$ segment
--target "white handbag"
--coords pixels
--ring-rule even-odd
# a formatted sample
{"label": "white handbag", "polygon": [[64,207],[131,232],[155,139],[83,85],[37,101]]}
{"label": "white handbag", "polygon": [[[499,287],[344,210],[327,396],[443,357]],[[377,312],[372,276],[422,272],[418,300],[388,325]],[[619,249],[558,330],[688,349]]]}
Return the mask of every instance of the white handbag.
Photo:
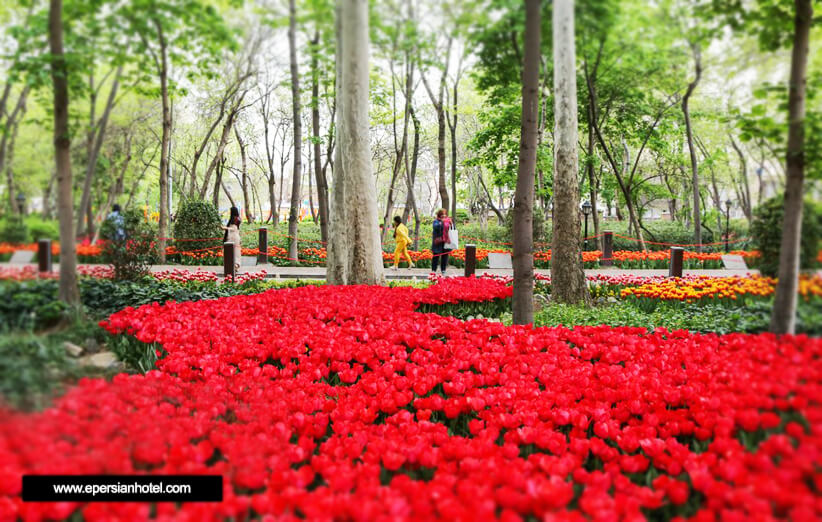
{"label": "white handbag", "polygon": [[450,228],[448,232],[448,241],[444,244],[444,248],[448,250],[455,250],[459,248],[459,241],[458,232],[452,220]]}

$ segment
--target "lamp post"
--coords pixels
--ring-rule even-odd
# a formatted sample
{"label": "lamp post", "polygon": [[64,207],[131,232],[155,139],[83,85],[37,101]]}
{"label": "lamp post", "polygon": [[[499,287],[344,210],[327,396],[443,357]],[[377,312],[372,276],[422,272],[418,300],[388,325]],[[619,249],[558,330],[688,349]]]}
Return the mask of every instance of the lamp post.
{"label": "lamp post", "polygon": [[25,206],[26,196],[21,191],[16,197],[16,201],[18,205],[18,207],[19,213],[21,217],[25,215]]}
{"label": "lamp post", "polygon": [[588,224],[588,217],[591,213],[592,209],[592,206],[590,202],[586,200],[583,203],[581,208],[584,216],[585,216],[584,237],[584,249],[587,250]]}
{"label": "lamp post", "polygon": [[725,253],[729,253],[729,215],[732,203],[733,202],[729,199],[725,202],[726,206],[726,219],[725,242]]}

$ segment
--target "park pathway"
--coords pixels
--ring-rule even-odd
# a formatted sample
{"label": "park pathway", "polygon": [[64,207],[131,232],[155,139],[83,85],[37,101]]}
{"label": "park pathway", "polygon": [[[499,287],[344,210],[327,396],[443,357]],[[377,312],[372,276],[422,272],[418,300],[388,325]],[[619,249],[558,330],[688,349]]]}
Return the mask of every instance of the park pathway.
{"label": "park pathway", "polygon": [[[265,271],[267,278],[282,279],[326,279],[326,267],[292,267],[264,264],[262,265],[244,266],[240,269],[239,274],[250,274]],[[600,268],[584,270],[587,276],[603,275],[668,276],[668,269],[635,269]],[[388,280],[419,280],[426,279],[430,273],[429,269],[418,268],[414,269],[401,268],[396,271],[389,269],[385,269],[385,275]],[[683,275],[730,276],[752,274],[758,274],[757,270],[752,269],[748,270],[716,269],[706,270],[683,270]],[[157,265],[152,265],[151,272],[159,272],[172,270],[201,271],[206,271],[223,274],[223,266]],[[476,269],[476,275],[489,275],[510,276],[514,275],[512,269],[481,269]],[[450,267],[446,274],[450,276],[463,276],[463,268]],[[19,267],[30,266],[36,268],[37,264],[20,264],[0,263],[1,267]],[[550,269],[536,269],[535,273],[545,276],[550,276]],[[59,271],[59,264],[54,263],[54,271]],[[90,264],[82,266],[94,267],[107,265],[99,265]]]}

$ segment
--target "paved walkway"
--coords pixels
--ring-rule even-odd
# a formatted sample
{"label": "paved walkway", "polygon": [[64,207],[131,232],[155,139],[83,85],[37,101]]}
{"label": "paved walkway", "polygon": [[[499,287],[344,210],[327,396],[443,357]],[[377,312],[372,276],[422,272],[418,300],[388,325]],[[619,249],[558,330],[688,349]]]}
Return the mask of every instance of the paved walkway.
{"label": "paved walkway", "polygon": [[[267,273],[267,278],[286,279],[325,279],[325,267],[288,267],[269,265],[256,265],[252,266],[243,266],[238,273],[257,273],[263,270]],[[668,269],[634,269],[600,268],[585,270],[586,275],[626,275],[649,276],[668,275]],[[415,269],[401,268],[396,271],[389,269],[385,269],[385,275],[388,280],[400,279],[405,280],[415,280],[426,279],[430,273],[429,269]],[[151,267],[151,272],[157,272],[177,269],[191,271],[201,270],[223,274],[223,266],[155,265]],[[683,274],[687,275],[692,274],[714,276],[726,276],[754,274],[759,272],[755,270],[743,270],[715,269],[713,270],[684,270]],[[476,269],[476,275],[487,274],[507,276],[513,275],[513,269]],[[464,271],[462,268],[449,267],[446,274],[456,276],[463,275]],[[0,263],[2,267],[14,266],[21,267],[26,266],[37,267],[37,264],[20,264]],[[536,269],[536,273],[541,275],[550,276],[550,269]],[[54,264],[54,271],[59,270],[59,264]],[[105,265],[83,265],[92,267]]]}

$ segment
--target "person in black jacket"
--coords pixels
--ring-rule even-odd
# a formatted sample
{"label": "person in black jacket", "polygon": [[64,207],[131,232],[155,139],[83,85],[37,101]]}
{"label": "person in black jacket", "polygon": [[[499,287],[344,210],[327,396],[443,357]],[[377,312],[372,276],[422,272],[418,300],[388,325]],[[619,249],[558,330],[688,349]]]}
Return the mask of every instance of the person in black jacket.
{"label": "person in black jacket", "polygon": [[434,256],[432,259],[432,274],[435,274],[439,265],[441,273],[444,277],[446,271],[448,260],[448,254],[451,250],[445,248],[446,238],[446,232],[451,228],[451,219],[449,218],[445,209],[441,209],[437,211],[436,218],[433,223],[432,234],[432,245],[431,249]]}

